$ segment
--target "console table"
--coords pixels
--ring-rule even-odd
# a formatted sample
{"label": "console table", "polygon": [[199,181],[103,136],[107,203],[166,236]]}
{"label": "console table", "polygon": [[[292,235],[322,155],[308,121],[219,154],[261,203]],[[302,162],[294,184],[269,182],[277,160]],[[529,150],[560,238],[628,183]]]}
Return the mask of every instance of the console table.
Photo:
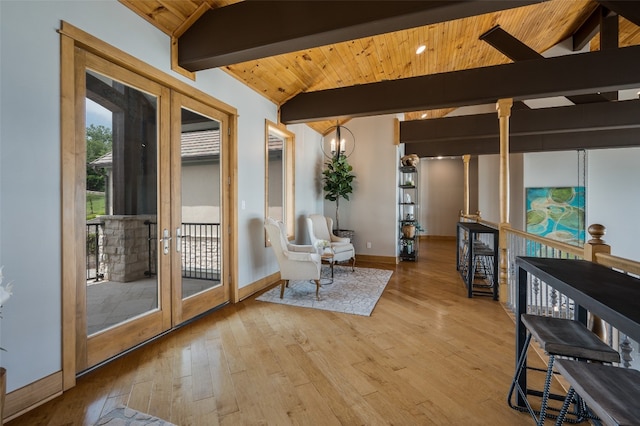
{"label": "console table", "polygon": [[[494,300],[498,300],[499,296],[498,255],[498,243],[499,230],[484,225],[472,222],[457,222],[457,269],[460,273],[467,287],[469,299],[475,294],[492,295]],[[491,262],[488,266],[490,269],[489,273],[491,282],[491,292],[474,292],[474,274],[478,257],[482,257]],[[479,234],[487,234],[491,235],[493,247],[479,243]]]}
{"label": "console table", "polygon": [[[527,311],[527,277],[528,273],[536,277],[574,301],[576,306],[575,319],[586,325],[588,311],[598,316],[634,340],[640,342],[640,311],[639,307],[640,293],[640,280],[595,263],[583,260],[561,259],[526,257],[518,257],[515,262],[518,267],[518,281],[516,305],[516,360],[523,348],[526,336],[526,328],[521,321],[521,315]],[[526,375],[522,375],[520,384],[526,390]]]}

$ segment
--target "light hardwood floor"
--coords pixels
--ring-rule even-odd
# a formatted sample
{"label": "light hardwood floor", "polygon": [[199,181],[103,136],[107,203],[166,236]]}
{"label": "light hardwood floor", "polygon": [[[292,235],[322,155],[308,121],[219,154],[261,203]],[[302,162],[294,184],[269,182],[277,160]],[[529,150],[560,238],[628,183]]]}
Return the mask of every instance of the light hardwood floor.
{"label": "light hardwood floor", "polygon": [[394,269],[393,274],[371,317],[358,316],[258,302],[254,296],[236,305],[226,307],[80,378],[77,386],[60,397],[12,421],[7,425],[91,425],[103,413],[121,403],[180,425],[437,425],[524,425],[533,423],[529,417],[507,407],[506,398],[514,366],[514,325],[500,303],[488,297],[467,298],[465,288],[455,269],[455,245],[453,241],[422,241],[419,261],[385,266],[360,263],[356,266]]}

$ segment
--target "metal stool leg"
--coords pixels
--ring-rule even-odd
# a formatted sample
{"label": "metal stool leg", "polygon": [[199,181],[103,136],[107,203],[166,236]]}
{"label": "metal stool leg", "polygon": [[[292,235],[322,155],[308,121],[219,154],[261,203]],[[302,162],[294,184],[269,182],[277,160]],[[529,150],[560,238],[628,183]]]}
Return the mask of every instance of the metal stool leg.
{"label": "metal stool leg", "polygon": [[[510,407],[519,411],[528,411],[531,415],[533,419],[537,422],[537,418],[534,414],[534,410],[529,404],[526,393],[526,389],[522,389],[519,384],[519,379],[525,367],[528,349],[532,338],[532,334],[528,333],[524,343],[522,352],[519,356],[518,362],[516,366],[516,370],[508,394],[507,401]],[[512,399],[515,391],[519,395],[523,398],[526,408],[524,408],[512,403]]]}
{"label": "metal stool leg", "polygon": [[570,387],[570,388],[564,402],[559,414],[557,417],[556,422],[556,426],[561,426],[563,423],[565,418],[568,411],[568,408],[571,403],[572,400],[575,393],[574,387]]}
{"label": "metal stool leg", "polygon": [[553,375],[553,366],[555,358],[554,354],[549,356],[547,373],[543,390],[540,413],[538,422],[538,426],[543,426],[545,421],[551,384],[551,380]]}
{"label": "metal stool leg", "polygon": [[[526,363],[528,350],[533,336],[528,332],[521,355],[520,354],[515,373],[508,394],[508,403],[511,408],[523,412],[527,410],[538,426],[544,426],[546,418],[556,419],[560,416],[547,413],[550,395],[551,381],[554,373],[553,368],[555,356],[550,354],[547,368],[544,386],[541,398],[541,407],[539,411],[532,407],[527,397],[527,389],[522,389],[518,382],[521,375],[526,369],[525,365]],[[561,412],[562,420],[559,424],[565,421],[568,423],[579,423],[589,418],[586,406],[582,400],[575,392],[565,398]],[[519,406],[512,402],[513,397],[515,390],[522,397],[526,407]],[[575,410],[569,413],[569,407],[573,402],[575,406]],[[576,418],[566,419],[566,414],[571,414]],[[565,410],[563,415],[562,410]]]}

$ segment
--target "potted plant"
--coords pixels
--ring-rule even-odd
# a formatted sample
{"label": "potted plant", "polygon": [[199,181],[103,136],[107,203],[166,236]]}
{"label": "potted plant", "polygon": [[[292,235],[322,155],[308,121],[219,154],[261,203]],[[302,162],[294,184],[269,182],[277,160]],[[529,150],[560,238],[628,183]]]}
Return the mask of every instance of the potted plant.
{"label": "potted plant", "polygon": [[336,202],[336,214],[335,221],[337,230],[341,229],[339,223],[339,201],[341,197],[349,201],[349,196],[353,191],[352,183],[355,176],[352,172],[353,168],[348,162],[345,155],[337,154],[330,160],[325,163],[326,169],[322,172],[324,185],[323,189],[325,192],[325,199]]}

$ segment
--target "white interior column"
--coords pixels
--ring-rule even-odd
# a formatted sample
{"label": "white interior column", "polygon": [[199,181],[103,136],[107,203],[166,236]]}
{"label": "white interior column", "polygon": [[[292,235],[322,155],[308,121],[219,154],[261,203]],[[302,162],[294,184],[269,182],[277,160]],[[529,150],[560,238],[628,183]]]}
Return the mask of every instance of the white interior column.
{"label": "white interior column", "polygon": [[500,211],[500,224],[499,245],[500,261],[499,284],[506,292],[508,279],[507,271],[508,265],[506,229],[509,227],[509,206],[510,202],[509,193],[509,121],[513,99],[500,99],[497,103],[496,107],[499,119],[500,135],[500,183],[499,187]]}
{"label": "white interior column", "polygon": [[469,210],[470,202],[470,190],[469,173],[469,169],[470,155],[466,154],[468,155],[463,155],[464,171],[464,195],[463,193],[464,201],[464,209],[463,213],[465,216],[470,214]]}

